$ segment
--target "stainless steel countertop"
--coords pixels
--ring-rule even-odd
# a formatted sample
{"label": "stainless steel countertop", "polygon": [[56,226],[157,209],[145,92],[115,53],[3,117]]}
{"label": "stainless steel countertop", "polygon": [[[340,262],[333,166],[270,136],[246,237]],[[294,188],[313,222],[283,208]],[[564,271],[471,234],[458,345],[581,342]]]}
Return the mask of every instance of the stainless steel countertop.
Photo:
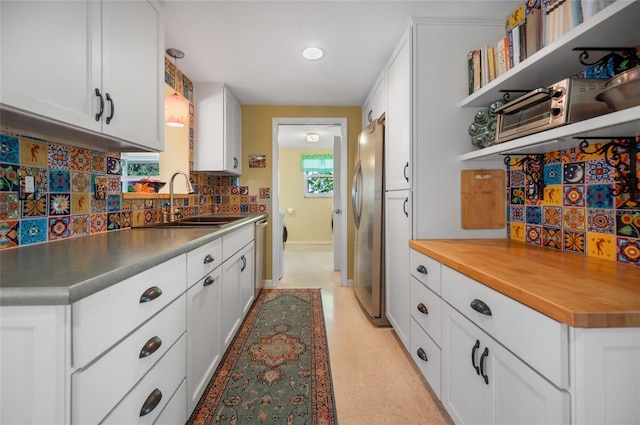
{"label": "stainless steel countertop", "polygon": [[206,227],[152,228],[141,227],[108,232],[90,236],[28,246],[0,251],[0,306],[25,305],[68,305],[175,257],[194,249],[248,224],[253,224],[267,214],[248,214],[244,218],[219,228]]}

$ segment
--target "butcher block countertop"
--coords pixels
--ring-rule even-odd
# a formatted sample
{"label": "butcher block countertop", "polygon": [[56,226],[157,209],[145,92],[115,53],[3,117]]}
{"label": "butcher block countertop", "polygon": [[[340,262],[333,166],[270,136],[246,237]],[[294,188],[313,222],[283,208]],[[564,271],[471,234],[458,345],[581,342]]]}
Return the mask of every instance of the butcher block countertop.
{"label": "butcher block countertop", "polygon": [[581,255],[560,252],[545,248],[506,239],[466,239],[462,240],[411,240],[410,247],[481,283],[555,320],[573,327],[592,328],[623,327],[640,327],[640,267]]}

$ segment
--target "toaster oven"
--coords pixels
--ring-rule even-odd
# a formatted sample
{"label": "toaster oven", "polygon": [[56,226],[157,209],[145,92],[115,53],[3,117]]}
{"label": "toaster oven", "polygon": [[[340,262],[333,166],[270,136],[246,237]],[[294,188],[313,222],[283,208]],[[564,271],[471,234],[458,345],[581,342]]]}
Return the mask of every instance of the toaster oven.
{"label": "toaster oven", "polygon": [[611,112],[605,103],[596,100],[596,96],[605,88],[606,79],[580,78],[571,77],[560,81],[548,87],[535,89],[516,99],[496,109],[497,118],[496,135],[496,143],[500,143],[553,128],[602,115]]}

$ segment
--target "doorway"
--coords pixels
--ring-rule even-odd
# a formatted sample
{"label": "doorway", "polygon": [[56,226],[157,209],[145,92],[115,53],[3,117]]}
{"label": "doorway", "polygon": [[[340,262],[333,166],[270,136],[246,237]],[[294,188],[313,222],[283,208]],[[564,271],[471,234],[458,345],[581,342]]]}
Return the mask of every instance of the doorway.
{"label": "doorway", "polygon": [[[283,225],[286,221],[287,214],[295,214],[295,210],[291,211],[280,203],[280,135],[287,126],[322,127],[330,126],[338,130],[336,137],[333,137],[334,179],[333,204],[330,213],[333,224],[333,231],[334,269],[340,271],[340,281],[342,286],[347,286],[347,223],[346,210],[347,184],[346,180],[347,172],[346,166],[347,160],[347,118],[273,118],[272,123],[273,168],[272,183],[272,260],[272,285],[277,286],[279,279],[282,275],[284,253],[283,234],[284,230]],[[303,190],[303,182],[301,181],[299,190]]]}

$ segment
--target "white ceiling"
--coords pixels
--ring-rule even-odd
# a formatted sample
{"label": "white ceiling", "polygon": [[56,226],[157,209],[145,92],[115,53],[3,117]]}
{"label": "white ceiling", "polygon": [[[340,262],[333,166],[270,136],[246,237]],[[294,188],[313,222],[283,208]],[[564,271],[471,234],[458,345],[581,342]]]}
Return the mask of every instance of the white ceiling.
{"label": "white ceiling", "polygon": [[[369,90],[377,78],[409,18],[413,16],[422,17],[503,18],[522,1],[502,0],[353,1],[319,0],[293,1],[252,1],[158,0],[165,10],[165,46],[183,50],[186,56],[178,61],[177,66],[194,82],[225,82],[241,104],[357,106],[362,105]],[[301,56],[302,49],[309,46],[321,47],[326,55],[318,61],[308,61]]]}

